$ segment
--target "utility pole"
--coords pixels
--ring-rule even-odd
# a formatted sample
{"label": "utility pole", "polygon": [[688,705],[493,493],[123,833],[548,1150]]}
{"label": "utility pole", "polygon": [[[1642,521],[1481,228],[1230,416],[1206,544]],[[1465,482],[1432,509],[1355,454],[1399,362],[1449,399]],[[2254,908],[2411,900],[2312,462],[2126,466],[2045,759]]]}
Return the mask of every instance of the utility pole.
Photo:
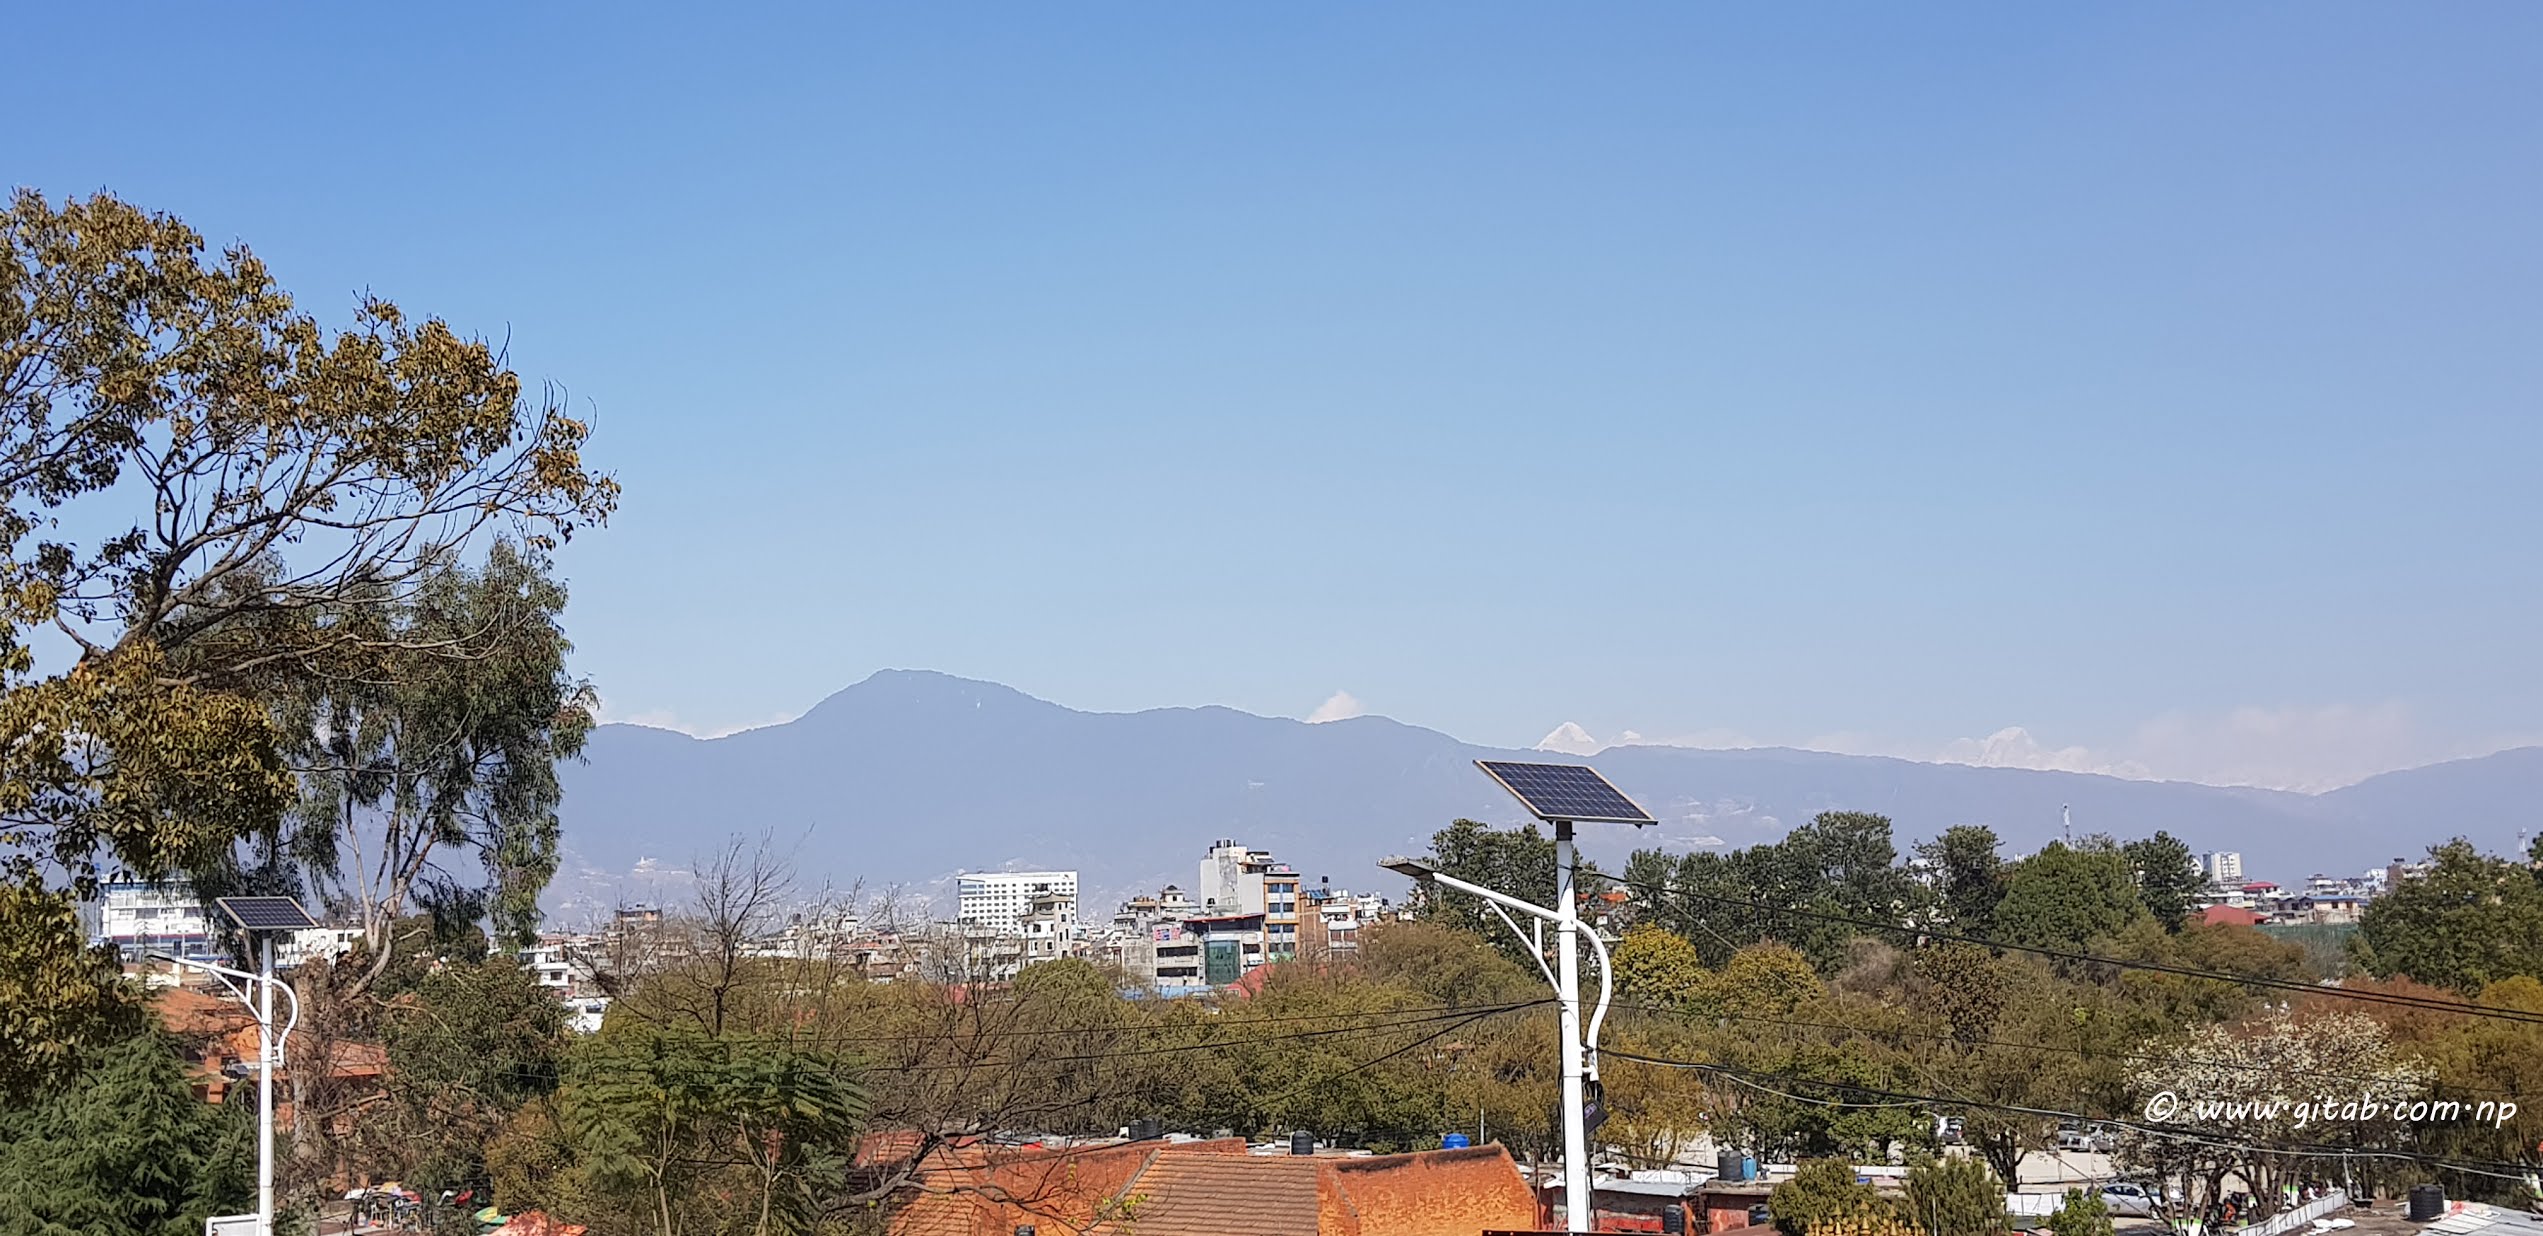
{"label": "utility pole", "polygon": [[[1604,943],[1594,932],[1585,933],[1600,967],[1601,992],[1585,1034],[1580,1013],[1578,965],[1574,947],[1580,936],[1576,904],[1572,898],[1574,848],[1569,824],[1557,826],[1557,907],[1543,907],[1447,875],[1408,857],[1382,859],[1379,866],[1420,881],[1483,899],[1515,934],[1532,944],[1540,972],[1554,990],[1560,1012],[1559,1064],[1561,1080],[1566,1209],[1570,1232],[1584,1232],[1593,1201],[1587,1105],[1590,1088],[1596,1084],[1595,1043],[1612,995],[1612,975]],[[1544,961],[1544,924],[1554,923],[1559,947],[1556,967],[1549,968]],[[1534,918],[1533,930],[1521,930],[1509,910]]]}
{"label": "utility pole", "polygon": [[[1561,1089],[1564,1116],[1567,1225],[1575,1233],[1595,1230],[1589,1221],[1594,1201],[1587,1122],[1587,1049],[1583,1041],[1579,996],[1578,951],[1579,922],[1576,892],[1576,849],[1571,822],[1554,822],[1556,882],[1557,985],[1562,1048]],[[1612,981],[1601,946],[1602,1012]]]}
{"label": "utility pole", "polygon": [[[1584,1234],[1595,1230],[1590,1105],[1598,1099],[1596,1044],[1613,992],[1613,972],[1604,943],[1594,931],[1582,933],[1576,887],[1578,859],[1574,833],[1575,822],[1606,822],[1650,826],[1657,821],[1592,770],[1583,766],[1476,761],[1481,769],[1515,796],[1554,831],[1555,906],[1544,907],[1449,876],[1420,861],[1402,857],[1383,858],[1379,866],[1417,880],[1482,899],[1514,934],[1529,942],[1541,974],[1554,989],[1559,1009],[1566,1231]],[[1577,946],[1584,933],[1599,965],[1601,989],[1594,1011],[1583,1026]],[[1555,925],[1556,964],[1545,964],[1544,926]],[[1522,930],[1510,910],[1532,918],[1531,930]]]}
{"label": "utility pole", "polygon": [[[258,1236],[272,1236],[274,1208],[274,1133],[273,1076],[282,1063],[282,1049],[299,1018],[298,995],[274,976],[273,944],[270,938],[263,940],[259,972],[254,973],[161,953],[153,959],[213,975],[247,1010],[259,1028],[258,1177],[258,1210],[255,1216]],[[291,1004],[289,1021],[276,1033],[273,1020],[273,992],[279,986]]]}
{"label": "utility pole", "polygon": [[[283,1046],[300,1017],[298,995],[276,977],[275,934],[317,926],[292,898],[275,896],[217,898],[215,904],[240,928],[259,967],[252,973],[226,966],[165,955],[160,960],[213,975],[247,1009],[258,1025],[258,1208],[255,1218],[257,1236],[273,1236],[276,1205],[274,1179],[274,1079],[283,1062]],[[290,1003],[290,1019],[277,1031],[274,1019],[274,992],[279,986]],[[214,1223],[244,1219],[249,1216],[215,1217]]]}
{"label": "utility pole", "polygon": [[259,1168],[258,1191],[259,1236],[272,1236],[275,1210],[274,1185],[274,1084],[279,1042],[273,1031],[273,992],[277,982],[274,973],[274,940],[269,931],[261,939],[260,993],[261,1007],[258,1012],[260,1058],[259,1065]]}

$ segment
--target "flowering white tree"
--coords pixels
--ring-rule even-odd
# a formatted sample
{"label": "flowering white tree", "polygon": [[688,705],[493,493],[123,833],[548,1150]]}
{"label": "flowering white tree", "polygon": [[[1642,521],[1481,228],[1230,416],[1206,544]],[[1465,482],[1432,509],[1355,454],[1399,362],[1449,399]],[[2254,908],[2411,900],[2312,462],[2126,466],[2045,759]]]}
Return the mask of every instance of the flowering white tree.
{"label": "flowering white tree", "polygon": [[2154,1049],[2129,1080],[2148,1122],[2173,1132],[2130,1131],[2132,1158],[2184,1179],[2193,1208],[2215,1201],[2234,1179],[2268,1207],[2282,1188],[2310,1180],[2346,1180],[2357,1165],[2342,1162],[2340,1151],[2388,1147],[2408,1136],[2410,1105],[2426,1096],[2436,1074],[2430,1065],[2393,1047],[2380,1023],[2352,1011],[2301,1013],[2282,1007],[2241,1023],[2193,1028],[2179,1043]]}

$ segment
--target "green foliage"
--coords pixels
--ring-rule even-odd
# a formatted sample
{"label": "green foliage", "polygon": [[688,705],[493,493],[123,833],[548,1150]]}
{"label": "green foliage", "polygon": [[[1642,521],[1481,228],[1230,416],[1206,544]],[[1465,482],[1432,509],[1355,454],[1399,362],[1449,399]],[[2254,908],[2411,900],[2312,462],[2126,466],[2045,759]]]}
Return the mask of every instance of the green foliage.
{"label": "green foliage", "polygon": [[1933,1120],[1917,1103],[1865,1102],[1861,1091],[1915,1092],[1923,1081],[1902,1054],[1859,1037],[1829,1041],[1819,1037],[1781,1035],[1751,1024],[1717,1038],[1716,1054],[1739,1067],[1774,1074],[1776,1079],[1758,1088],[1741,1087],[1735,1096],[1717,1092],[1713,1126],[1717,1134],[1771,1157],[1884,1156],[1890,1143],[1930,1144]]}
{"label": "green foliage", "polygon": [[[1531,823],[1516,829],[1499,829],[1461,818],[1433,835],[1430,864],[1441,873],[1542,906],[1551,907],[1556,901],[1555,840]],[[1476,935],[1513,960],[1529,966],[1530,944],[1514,937],[1483,900],[1427,883],[1416,887],[1412,906],[1417,917]],[[1582,858],[1576,885],[1582,890],[1595,889],[1595,865]]]}
{"label": "green foliage", "polygon": [[1881,1199],[1872,1185],[1858,1182],[1854,1165],[1844,1159],[1817,1159],[1800,1164],[1793,1177],[1775,1186],[1768,1203],[1773,1225],[1784,1236],[1807,1236],[1815,1228],[1878,1207]]}
{"label": "green foliage", "polygon": [[1771,943],[1752,946],[1737,953],[1697,989],[1691,1009],[1698,1017],[1707,1014],[1758,1017],[1785,1016],[1823,994],[1823,986],[1808,959],[1791,947]]}
{"label": "green foliage", "polygon": [[[492,920],[498,944],[526,945],[537,923],[536,900],[558,863],[558,762],[578,756],[592,724],[593,690],[565,669],[571,648],[559,621],[567,596],[537,558],[499,538],[476,568],[448,559],[431,562],[411,590],[344,610],[266,614],[234,624],[192,655],[221,663],[230,641],[287,645],[316,641],[311,625],[362,631],[361,662],[326,675],[302,675],[295,666],[238,684],[276,702],[286,733],[308,736],[285,749],[304,770],[289,847],[321,893],[358,908],[375,952],[388,948],[387,922],[419,910],[434,917],[439,937],[474,931],[479,920]],[[475,859],[483,880],[459,879],[452,851]]]}
{"label": "green foliage", "polygon": [[89,947],[67,895],[0,880],[0,1008],[8,1014],[0,1017],[0,1102],[26,1099],[47,1083],[69,1078],[98,1048],[130,1039],[143,1025],[140,990],[123,979],[118,956],[112,946]]}
{"label": "green foliage", "polygon": [[[516,528],[524,563],[614,508],[616,483],[585,470],[579,453],[589,430],[552,401],[527,399],[497,346],[366,296],[341,332],[300,311],[244,245],[207,257],[202,237],[183,223],[103,195],[59,204],[22,189],[0,213],[0,879],[29,890],[86,894],[109,875],[189,873],[207,893],[239,879],[238,845],[253,840],[271,870],[284,818],[298,797],[305,699],[397,670],[387,650],[428,654],[392,620],[400,608],[433,604],[431,577],[490,529]],[[42,1026],[47,1041],[81,1038],[59,1004],[0,1008],[0,1025]],[[536,836],[496,853],[515,890],[542,877]],[[67,640],[76,660],[57,672],[38,669],[28,634],[42,627]],[[477,648],[442,646],[440,656],[466,658]],[[77,965],[59,942],[49,964]]]}
{"label": "green foliage", "polygon": [[2125,855],[2103,839],[2071,847],[2056,841],[2010,868],[2004,895],[1995,912],[1992,939],[2020,945],[2079,950],[2096,939],[2111,936],[2148,913],[2138,894],[2136,878]]}
{"label": "green foliage", "polygon": [[[1739,948],[1776,940],[1798,949],[1825,973],[1841,966],[1856,929],[1815,916],[1839,916],[1875,922],[1899,922],[1923,905],[1929,893],[1897,863],[1889,819],[1860,812],[1828,812],[1791,831],[1783,841],[1724,854],[1704,850],[1677,857],[1657,852],[1638,852],[1628,864],[1629,877],[1654,904],[1651,921],[1687,936],[1708,965],[1720,966]],[[1755,905],[1805,912],[1787,915],[1757,910]]]}
{"label": "green foliage", "polygon": [[1910,965],[1920,982],[1917,989],[1919,1009],[1929,1012],[1954,1038],[1970,1044],[1992,1036],[2014,980],[2012,970],[1982,947],[1949,941],[1917,950]]}
{"label": "green foliage", "polygon": [[472,964],[444,964],[425,973],[410,993],[392,1002],[379,1027],[388,1056],[387,1105],[370,1109],[362,1123],[368,1161],[431,1189],[461,1187],[485,1179],[484,1148],[515,1110],[555,1089],[566,1044],[562,1008],[524,968],[508,957],[494,957]]}
{"label": "green foliage", "polygon": [[746,1219],[738,1229],[758,1233],[806,1230],[816,1210],[818,1188],[838,1178],[868,1111],[868,1097],[850,1062],[835,1054],[761,1039],[714,1038],[689,1030],[662,1031],[631,1022],[585,1041],[571,1054],[556,1103],[569,1180],[587,1198],[611,1198],[624,1216],[640,1216],[662,1236],[691,1231],[737,1230],[729,1220]]}
{"label": "green foliage", "polygon": [[2004,1182],[1980,1160],[1971,1158],[1935,1157],[1913,1166],[1906,1179],[1902,1214],[1929,1236],[1995,1236],[2008,1230]]}
{"label": "green foliage", "polygon": [[2098,1191],[2068,1189],[2061,1205],[2047,1220],[2045,1227],[2056,1236],[2113,1236],[2114,1225]]}
{"label": "green foliage", "polygon": [[2400,976],[2465,993],[2477,992],[2488,984],[2520,976],[2543,977],[2543,874],[2521,863],[2485,856],[2468,842],[2459,839],[2431,849],[2431,866],[2425,875],[2405,881],[2368,905],[2353,943],[2360,966],[2378,977]]}
{"label": "green foliage", "polygon": [[1362,971],[1374,982],[1407,987],[1443,1007],[1494,1005],[1532,999],[1545,992],[1543,980],[1524,959],[1513,959],[1472,932],[1459,930],[1436,921],[1402,921],[1373,924],[1363,929],[1359,960]]}
{"label": "green foliage", "polygon": [[1993,913],[2004,892],[2005,868],[1998,851],[1999,841],[1993,830],[1983,825],[1959,825],[1948,828],[1939,838],[1918,846],[1917,855],[1927,864],[1944,922],[1957,934],[1985,936],[1992,930]]}
{"label": "green foliage", "polygon": [[2127,843],[2123,849],[2143,905],[2168,930],[2178,930],[2193,908],[2204,884],[2194,855],[2186,844],[2159,829],[2153,837]]}
{"label": "green foliage", "polygon": [[[2543,1094],[2543,1024],[2415,1010],[2378,1009],[2394,1048],[2413,1055],[2436,1071],[2430,1099],[2462,1101],[2469,1109],[2484,1099]],[[2412,1129],[2413,1144],[2421,1152],[2459,1161],[2531,1161],[2538,1147],[2543,1147],[2543,1103],[2521,1102],[2515,1116],[2504,1124],[2478,1120],[2431,1122]],[[2543,1015],[2543,980],[2519,976],[2490,985],[2473,998],[2484,1007]],[[2450,1183],[2450,1195],[2508,1205],[2528,1205],[2532,1200],[2522,1183],[2472,1176]],[[2454,993],[2400,980],[2371,985],[2394,994],[2461,998]],[[2374,1182],[2394,1186],[2418,1181],[2395,1175]]]}
{"label": "green foliage", "polygon": [[131,1035],[98,1053],[95,1065],[31,1106],[0,1108],[0,1230],[0,1236],[199,1236],[207,1217],[253,1207],[254,1133],[243,1109],[213,1107],[195,1097],[173,1045],[155,1031]]}
{"label": "green foliage", "polygon": [[1681,1006],[1703,994],[1711,977],[1698,950],[1683,937],[1652,923],[1631,928],[1611,950],[1611,960],[1616,970],[1615,985],[1619,998],[1664,1006]]}

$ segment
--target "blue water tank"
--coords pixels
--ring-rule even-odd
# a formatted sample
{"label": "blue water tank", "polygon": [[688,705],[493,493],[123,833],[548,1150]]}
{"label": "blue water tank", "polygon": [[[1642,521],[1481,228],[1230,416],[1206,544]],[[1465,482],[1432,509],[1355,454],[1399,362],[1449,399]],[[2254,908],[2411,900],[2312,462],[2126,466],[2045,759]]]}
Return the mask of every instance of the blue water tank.
{"label": "blue water tank", "polygon": [[1759,1179],[1758,1169],[1756,1159],[1752,1156],[1743,1156],[1740,1179],[1744,1181],[1755,1181]]}
{"label": "blue water tank", "polygon": [[1456,1149],[1469,1148],[1471,1143],[1468,1137],[1461,1133],[1448,1133],[1442,1139],[1442,1149]]}

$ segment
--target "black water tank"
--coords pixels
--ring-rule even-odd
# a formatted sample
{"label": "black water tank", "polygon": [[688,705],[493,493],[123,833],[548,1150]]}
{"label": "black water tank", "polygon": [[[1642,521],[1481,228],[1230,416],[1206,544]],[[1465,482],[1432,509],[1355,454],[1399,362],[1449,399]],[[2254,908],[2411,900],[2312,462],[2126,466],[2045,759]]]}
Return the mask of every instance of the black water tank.
{"label": "black water tank", "polygon": [[2412,1186],[2408,1191],[2407,1217],[2410,1221],[2423,1222],[2434,1220],[2442,1216],[2446,1208],[2446,1200],[2442,1186],[2433,1183]]}
{"label": "black water tank", "polygon": [[1669,1204],[1660,1214],[1660,1231],[1666,1236],[1683,1236],[1687,1229],[1687,1216],[1683,1204]]}
{"label": "black water tank", "polygon": [[1293,1132],[1290,1143],[1290,1153],[1294,1156],[1312,1156],[1315,1152],[1316,1140],[1313,1132],[1301,1130]]}
{"label": "black water tank", "polygon": [[1743,1155],[1737,1150],[1726,1148],[1720,1151],[1717,1157],[1717,1178],[1724,1181],[1736,1181],[1742,1179]]}

